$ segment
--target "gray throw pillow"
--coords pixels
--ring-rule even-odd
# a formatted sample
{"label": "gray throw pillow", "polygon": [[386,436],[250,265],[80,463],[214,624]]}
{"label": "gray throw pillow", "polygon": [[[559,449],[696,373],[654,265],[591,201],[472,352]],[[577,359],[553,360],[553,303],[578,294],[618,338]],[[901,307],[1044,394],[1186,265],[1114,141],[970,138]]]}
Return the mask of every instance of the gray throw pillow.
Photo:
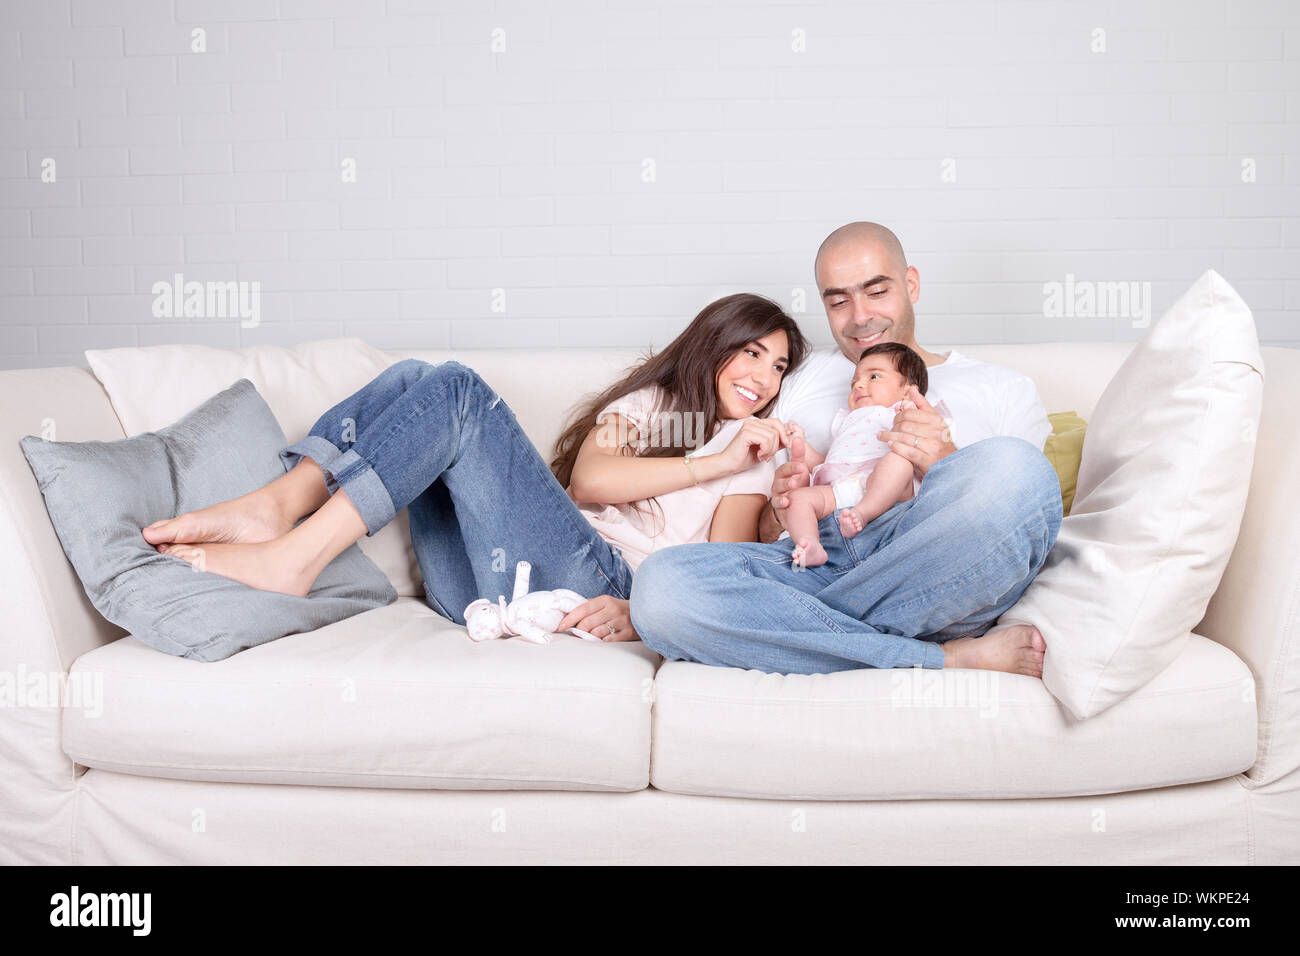
{"label": "gray throw pillow", "polygon": [[96,610],[144,643],[162,652],[201,661],[219,661],[241,650],[291,634],[305,632],[395,601],[397,595],[385,575],[354,544],[325,567],[307,598],[256,589],[214,573],[198,571],[180,558],[159,553],[142,538],[141,528],[155,521],[252,492],[285,472],[278,452],[288,443],[268,406],[248,379],[240,379],[171,426],[117,441],[55,442],[28,435],[20,443],[36,478],[60,541]]}

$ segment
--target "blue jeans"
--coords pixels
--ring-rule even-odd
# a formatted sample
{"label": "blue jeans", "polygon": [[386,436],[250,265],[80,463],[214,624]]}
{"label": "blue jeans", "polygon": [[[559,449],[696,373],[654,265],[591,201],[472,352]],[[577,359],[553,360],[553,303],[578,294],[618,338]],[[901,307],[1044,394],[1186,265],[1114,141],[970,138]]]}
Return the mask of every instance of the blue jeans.
{"label": "blue jeans", "polygon": [[606,594],[627,599],[633,572],[621,554],[595,531],[563,489],[502,400],[473,370],[453,360],[435,365],[409,358],[396,364],[322,415],[307,437],[279,452],[287,470],[308,456],[323,470],[330,494],[342,487],[372,535],[407,507],[412,540],[423,577],[427,603],[446,618],[464,625],[463,610],[473,600],[512,594],[516,562],[524,559],[532,564],[531,590],[571,589],[587,599]]}
{"label": "blue jeans", "polygon": [[852,538],[843,538],[835,514],[820,521],[820,538],[829,555],[825,565],[806,569],[791,565],[791,542],[681,545],[653,553],[638,566],[631,597],[631,621],[646,645],[668,658],[781,673],[823,673],[856,668],[943,667],[942,643],[956,637],[981,635],[1016,602],[1042,566],[1056,538],[1063,515],[1058,477],[1042,452],[1020,438],[1002,436],[976,442],[937,462],[927,473],[916,496],[891,508]]}

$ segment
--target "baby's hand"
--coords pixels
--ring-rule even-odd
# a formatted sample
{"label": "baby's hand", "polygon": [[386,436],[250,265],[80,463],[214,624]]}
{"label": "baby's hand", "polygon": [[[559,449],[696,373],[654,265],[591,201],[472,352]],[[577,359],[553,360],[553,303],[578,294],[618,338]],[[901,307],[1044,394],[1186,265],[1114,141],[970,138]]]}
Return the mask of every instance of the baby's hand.
{"label": "baby's hand", "polygon": [[806,437],[804,431],[800,425],[792,421],[786,422],[786,434],[788,439],[792,441],[794,438],[805,439]]}

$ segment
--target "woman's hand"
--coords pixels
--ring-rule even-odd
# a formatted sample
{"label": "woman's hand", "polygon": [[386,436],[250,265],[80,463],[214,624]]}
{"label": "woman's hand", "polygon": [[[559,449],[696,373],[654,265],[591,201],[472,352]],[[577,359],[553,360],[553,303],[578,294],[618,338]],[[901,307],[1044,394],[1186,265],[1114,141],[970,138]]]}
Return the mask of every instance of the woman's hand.
{"label": "woman's hand", "polygon": [[778,450],[789,445],[789,439],[785,426],[778,418],[746,419],[726,448],[714,456],[720,462],[724,475],[732,475],[746,471],[759,463],[770,460]]}
{"label": "woman's hand", "polygon": [[[607,595],[602,595],[578,605],[563,618],[556,629],[559,633],[573,627],[592,634],[604,641],[638,641],[640,637],[632,626],[630,615],[630,602]],[[607,625],[612,625],[613,633]]]}

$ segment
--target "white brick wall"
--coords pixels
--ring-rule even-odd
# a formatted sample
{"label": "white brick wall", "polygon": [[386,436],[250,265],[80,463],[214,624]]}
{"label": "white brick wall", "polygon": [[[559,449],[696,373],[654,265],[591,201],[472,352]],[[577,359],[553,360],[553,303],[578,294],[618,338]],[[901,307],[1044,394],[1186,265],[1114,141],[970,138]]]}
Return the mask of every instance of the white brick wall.
{"label": "white brick wall", "polygon": [[[1043,284],[1064,279],[1151,282],[1156,315],[1207,266],[1221,270],[1253,306],[1264,341],[1300,347],[1300,3],[1295,0],[992,0],[768,2],[761,0],[122,0],[0,0],[0,367],[81,363],[84,348],[197,341],[231,347],[355,334],[385,348],[663,344],[717,294],[754,289],[790,305],[795,289],[805,289],[809,335],[828,341],[811,280],[812,253],[829,229],[866,217],[894,226],[923,275],[918,333],[928,344],[1138,338],[1130,318],[1046,319]],[[187,280],[261,282],[262,324],[242,329],[237,319],[154,317],[150,287],[181,272]],[[206,53],[191,52],[193,28],[206,30]],[[506,290],[506,313],[492,312],[493,289]],[[341,163],[355,160],[357,181],[342,182]],[[55,182],[41,181],[46,159],[56,162]]]}

